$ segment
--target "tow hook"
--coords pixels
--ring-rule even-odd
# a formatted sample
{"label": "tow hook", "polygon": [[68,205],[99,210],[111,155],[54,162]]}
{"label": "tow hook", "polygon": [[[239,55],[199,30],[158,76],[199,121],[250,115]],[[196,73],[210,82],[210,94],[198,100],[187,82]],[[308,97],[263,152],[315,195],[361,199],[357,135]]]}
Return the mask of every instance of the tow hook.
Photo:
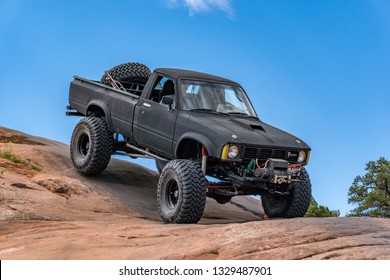
{"label": "tow hook", "polygon": [[279,175],[273,174],[271,179],[270,182],[274,184],[281,184],[285,183],[290,184],[292,180],[291,179],[291,175]]}

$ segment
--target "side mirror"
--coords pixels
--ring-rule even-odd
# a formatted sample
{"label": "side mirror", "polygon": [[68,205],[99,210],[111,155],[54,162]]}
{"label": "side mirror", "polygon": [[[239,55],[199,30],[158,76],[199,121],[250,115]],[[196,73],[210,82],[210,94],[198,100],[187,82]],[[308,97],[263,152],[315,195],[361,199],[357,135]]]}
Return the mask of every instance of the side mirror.
{"label": "side mirror", "polygon": [[169,106],[169,111],[173,110],[172,109],[172,105],[174,101],[173,97],[171,96],[163,96],[161,102],[161,103]]}
{"label": "side mirror", "polygon": [[166,105],[172,106],[173,102],[174,101],[172,96],[164,96],[163,95],[162,100],[161,102]]}

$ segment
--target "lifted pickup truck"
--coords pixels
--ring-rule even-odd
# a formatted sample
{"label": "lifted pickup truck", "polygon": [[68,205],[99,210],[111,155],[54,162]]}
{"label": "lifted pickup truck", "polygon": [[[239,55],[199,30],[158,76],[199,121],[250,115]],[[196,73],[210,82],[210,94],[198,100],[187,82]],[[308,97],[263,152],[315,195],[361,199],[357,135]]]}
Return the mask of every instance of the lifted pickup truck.
{"label": "lifted pickup truck", "polygon": [[157,191],[158,210],[163,221],[167,223],[196,223],[202,218],[207,196],[222,204],[229,202],[234,195],[260,195],[265,213],[270,217],[302,217],[307,211],[311,197],[311,185],[309,177],[304,167],[309,161],[310,147],[300,139],[261,121],[256,114],[243,88],[237,83],[227,79],[208,74],[185,70],[163,68],[155,69],[153,73],[145,65],[138,63],[124,63],[106,71],[100,81],[94,81],[75,76],[70,85],[69,102],[66,114],[70,116],[84,116],[75,127],[71,141],[70,149],[71,159],[76,170],[85,175],[95,175],[104,171],[108,164],[112,154],[122,154],[133,158],[146,157],[155,159],[160,176]]}

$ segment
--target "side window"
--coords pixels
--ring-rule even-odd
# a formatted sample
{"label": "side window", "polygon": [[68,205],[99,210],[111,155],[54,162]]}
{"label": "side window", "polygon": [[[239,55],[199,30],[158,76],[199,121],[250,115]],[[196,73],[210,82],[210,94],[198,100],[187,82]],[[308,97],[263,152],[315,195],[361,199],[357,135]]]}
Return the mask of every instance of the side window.
{"label": "side window", "polygon": [[175,100],[174,93],[175,95],[174,86],[174,81],[168,77],[160,76],[158,76],[153,86],[152,92],[149,98],[151,100],[156,102],[160,102],[163,96],[169,95],[173,97]]}

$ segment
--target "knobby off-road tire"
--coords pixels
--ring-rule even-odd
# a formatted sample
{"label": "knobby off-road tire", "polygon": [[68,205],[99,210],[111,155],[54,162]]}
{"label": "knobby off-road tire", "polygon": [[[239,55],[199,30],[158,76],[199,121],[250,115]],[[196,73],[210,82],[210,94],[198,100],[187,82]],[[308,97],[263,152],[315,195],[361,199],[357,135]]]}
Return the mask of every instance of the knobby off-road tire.
{"label": "knobby off-road tire", "polygon": [[[126,63],[118,65],[114,67],[107,71],[111,75],[113,79],[121,83],[126,87],[126,82],[132,82],[145,83],[149,77],[151,73],[150,69],[145,65],[140,63],[136,63],[130,62],[131,63]],[[111,86],[111,81],[107,78],[105,73],[102,77],[100,83]]]}
{"label": "knobby off-road tire", "polygon": [[159,174],[161,174],[162,171],[166,164],[166,162],[162,161],[156,159],[155,161],[156,165],[156,168]]}
{"label": "knobby off-road tire", "polygon": [[76,170],[80,173],[86,175],[97,175],[104,171],[110,160],[113,148],[113,138],[112,133],[108,128],[106,121],[104,119],[93,117],[87,117],[80,120],[73,131],[70,147],[70,151],[71,159]]}
{"label": "knobby off-road tire", "polygon": [[262,204],[266,215],[271,218],[276,217],[283,217],[288,218],[303,217],[307,211],[310,204],[311,194],[311,186],[310,179],[308,174],[303,167],[300,172],[299,183],[295,183],[291,191],[290,195],[286,196],[281,196],[277,194],[265,193],[261,198]]}
{"label": "knobby off-road tire", "polygon": [[205,177],[198,164],[189,160],[172,160],[166,164],[160,176],[157,193],[157,201],[159,213],[162,219],[166,223],[197,223],[202,217],[206,202],[206,182]]}

